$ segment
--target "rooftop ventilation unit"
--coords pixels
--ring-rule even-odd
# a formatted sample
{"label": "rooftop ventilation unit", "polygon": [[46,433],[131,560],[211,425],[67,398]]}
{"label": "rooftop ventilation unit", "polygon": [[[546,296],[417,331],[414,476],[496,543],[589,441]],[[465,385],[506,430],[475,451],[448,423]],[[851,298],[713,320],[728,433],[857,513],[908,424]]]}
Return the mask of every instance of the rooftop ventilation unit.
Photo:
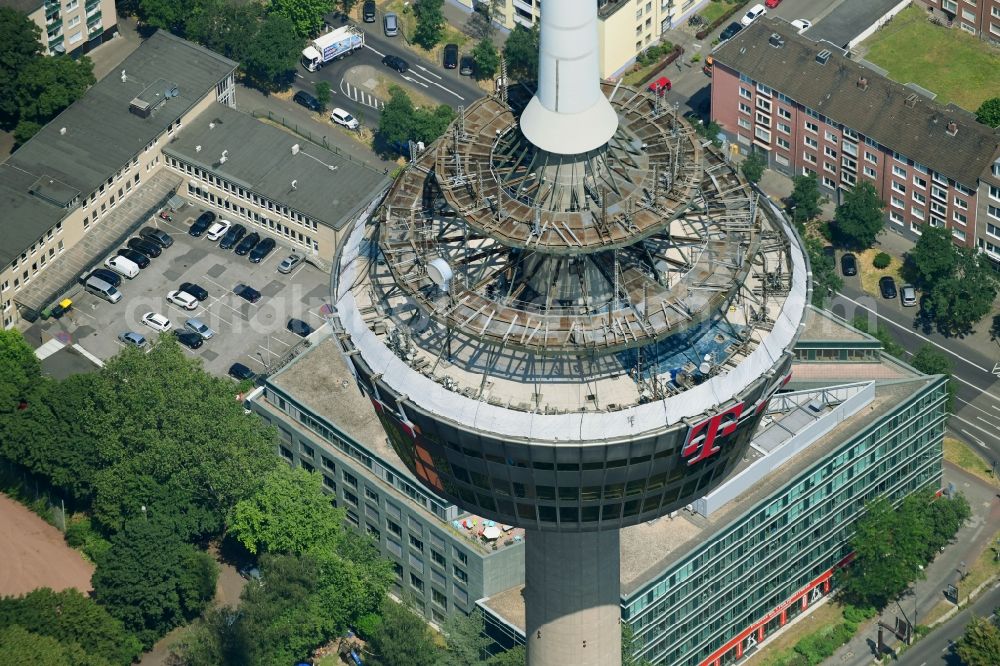
{"label": "rooftop ventilation unit", "polygon": [[829,49],[823,49],[814,57],[817,63],[824,65],[828,62],[829,59],[832,54]]}
{"label": "rooftop ventilation unit", "polygon": [[131,100],[129,109],[133,114],[146,119],[169,99],[179,95],[179,90],[177,85],[164,79],[160,78],[145,88],[141,93]]}
{"label": "rooftop ventilation unit", "polygon": [[914,108],[916,104],[918,98],[916,94],[910,94],[904,101],[905,106],[910,108]]}
{"label": "rooftop ventilation unit", "polygon": [[771,33],[768,42],[772,47],[779,48],[783,46],[785,42],[783,37],[777,33]]}

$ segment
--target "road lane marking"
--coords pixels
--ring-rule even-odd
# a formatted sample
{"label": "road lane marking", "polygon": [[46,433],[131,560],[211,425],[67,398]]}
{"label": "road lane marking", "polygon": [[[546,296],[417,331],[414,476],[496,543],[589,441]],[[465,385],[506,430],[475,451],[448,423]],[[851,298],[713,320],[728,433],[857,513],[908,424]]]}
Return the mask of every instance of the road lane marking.
{"label": "road lane marking", "polygon": [[364,47],[372,51],[378,55],[384,57],[387,55],[383,53],[372,47],[366,43]]}
{"label": "road lane marking", "polygon": [[401,75],[402,78],[407,81],[421,85],[426,88],[428,88],[429,87],[427,83],[420,82],[413,78],[403,75]]}
{"label": "road lane marking", "polygon": [[419,69],[432,76],[440,80],[443,80],[441,76],[437,74],[418,64],[414,65]]}
{"label": "road lane marking", "polygon": [[952,414],[950,417],[958,420],[972,428],[981,432],[985,434],[991,438],[996,437],[995,432],[990,432],[971,422],[956,415]]}
{"label": "road lane marking", "polygon": [[441,84],[426,78],[420,74],[411,70],[414,75],[430,83],[455,96],[460,100],[464,101],[465,99],[463,96],[453,91]]}

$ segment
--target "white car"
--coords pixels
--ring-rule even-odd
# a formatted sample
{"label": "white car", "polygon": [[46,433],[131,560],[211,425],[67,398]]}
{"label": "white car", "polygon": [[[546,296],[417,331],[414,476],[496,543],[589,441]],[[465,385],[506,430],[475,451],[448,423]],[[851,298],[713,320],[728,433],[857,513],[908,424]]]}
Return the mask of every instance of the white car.
{"label": "white car", "polygon": [[330,116],[331,120],[335,123],[343,126],[349,129],[354,130],[359,127],[359,121],[346,111],[338,107],[333,109]]}
{"label": "white car", "polygon": [[756,20],[768,12],[763,4],[756,4],[742,17],[741,24],[745,27],[749,26]]}
{"label": "white car", "polygon": [[810,29],[813,24],[808,20],[802,19],[798,19],[791,22],[792,27],[793,27],[797,30],[797,34],[801,34]]}
{"label": "white car", "polygon": [[163,332],[171,329],[171,321],[161,314],[153,312],[147,312],[142,316],[141,320],[144,324],[157,331]]}
{"label": "white car", "polygon": [[220,218],[219,221],[215,222],[206,232],[206,237],[213,242],[218,240],[229,230],[231,223]]}
{"label": "white car", "polygon": [[199,303],[198,300],[186,292],[182,291],[170,291],[167,295],[167,300],[172,303],[187,310],[193,310],[197,308]]}

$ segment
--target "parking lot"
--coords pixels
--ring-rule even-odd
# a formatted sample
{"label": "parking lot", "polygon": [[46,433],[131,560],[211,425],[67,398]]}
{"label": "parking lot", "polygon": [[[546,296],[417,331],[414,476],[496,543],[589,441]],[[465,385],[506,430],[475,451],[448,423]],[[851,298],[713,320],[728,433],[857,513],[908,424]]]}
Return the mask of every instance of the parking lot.
{"label": "parking lot", "polygon": [[[175,241],[133,279],[123,279],[119,289],[124,297],[115,305],[82,290],[75,293],[71,310],[60,319],[46,321],[42,328],[70,343],[77,343],[102,361],[118,353],[124,345],[117,338],[123,332],[134,330],[153,342],[160,334],[141,322],[146,312],[160,313],[170,320],[173,330],[182,330],[187,318],[197,318],[214,330],[216,334],[195,351],[184,347],[185,351],[201,359],[207,372],[224,375],[233,363],[242,363],[257,373],[273,371],[286,359],[295,354],[306,341],[286,329],[289,318],[301,319],[317,330],[324,324],[329,301],[329,275],[304,261],[289,274],[280,274],[275,268],[291,251],[290,246],[280,244],[258,264],[251,263],[246,256],[239,256],[202,236],[194,239],[186,231],[203,209],[189,206],[173,216],[172,222],[160,219],[146,223],[170,234]],[[182,282],[194,282],[208,291],[208,297],[193,310],[186,310],[166,300],[167,292],[178,289]],[[261,293],[260,301],[250,303],[232,292],[238,283],[249,285]]]}

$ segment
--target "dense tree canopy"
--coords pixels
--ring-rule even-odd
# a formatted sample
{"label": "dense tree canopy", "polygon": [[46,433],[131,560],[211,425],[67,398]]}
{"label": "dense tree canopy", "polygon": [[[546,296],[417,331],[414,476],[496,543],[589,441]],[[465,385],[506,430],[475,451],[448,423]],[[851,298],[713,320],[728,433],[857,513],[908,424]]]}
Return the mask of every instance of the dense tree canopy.
{"label": "dense tree canopy", "polygon": [[793,220],[798,223],[804,223],[817,217],[821,210],[821,199],[815,174],[807,174],[793,177],[793,190],[789,198],[789,203],[793,208]]}
{"label": "dense tree canopy", "polygon": [[492,41],[484,38],[477,43],[472,52],[471,56],[475,64],[475,70],[474,74],[477,79],[491,79],[497,72],[499,65],[499,55]]}
{"label": "dense tree canopy", "polygon": [[952,369],[951,361],[947,355],[931,344],[924,344],[912,358],[911,365],[918,370],[927,374],[941,374],[949,378],[948,385],[948,400],[947,407],[949,411],[953,411],[955,396],[957,388],[955,381],[951,379]]}
{"label": "dense tree canopy", "polygon": [[440,137],[454,118],[454,109],[443,104],[432,109],[416,108],[404,89],[394,85],[390,89],[390,97],[381,112],[379,128],[375,137],[375,150],[383,154],[404,154],[407,149],[408,141],[421,141],[428,144]]}
{"label": "dense tree canopy", "polygon": [[941,281],[953,276],[958,266],[959,252],[952,240],[951,234],[948,228],[927,226],[923,230],[913,249],[907,254],[904,269],[907,278],[922,290],[930,291]]}
{"label": "dense tree canopy", "polygon": [[434,663],[438,650],[428,625],[415,613],[406,606],[387,599],[383,604],[381,614],[383,621],[376,632],[371,636],[366,649],[366,662],[376,666],[412,666],[416,664]]}
{"label": "dense tree canopy", "polygon": [[834,258],[824,252],[824,242],[813,235],[806,235],[805,240],[806,249],[813,275],[813,286],[812,303],[818,307],[822,307],[828,297],[840,290],[843,285],[842,279],[837,271]]}
{"label": "dense tree canopy", "polygon": [[1000,628],[995,617],[993,619],[981,618],[974,616],[956,646],[956,651],[965,666],[995,666],[1000,663]]}
{"label": "dense tree canopy", "polygon": [[975,324],[990,312],[997,295],[998,283],[998,276],[986,255],[972,250],[959,250],[958,265],[953,275],[939,280],[932,291],[924,298],[922,315],[934,323],[939,331],[946,335],[964,335],[972,331]]}
{"label": "dense tree canopy", "polygon": [[836,207],[834,231],[837,238],[844,246],[856,249],[866,249],[872,246],[884,227],[884,204],[871,182],[866,180],[860,182],[843,196],[842,203]]}
{"label": "dense tree canopy", "polygon": [[539,43],[539,31],[537,26],[531,29],[525,28],[519,24],[509,34],[503,49],[508,75],[516,80],[533,81],[537,78]]}
{"label": "dense tree canopy", "polygon": [[91,656],[102,659],[110,664],[126,666],[132,662],[142,650],[139,642],[125,631],[123,624],[90,598],[73,589],[56,592],[48,588],[39,588],[21,597],[10,597],[0,598],[0,629],[19,626],[30,632],[55,639],[62,645],[75,645]]}
{"label": "dense tree canopy", "polygon": [[334,0],[271,0],[268,6],[272,12],[287,17],[291,22],[296,34],[301,38],[317,34],[324,24],[324,16],[334,10]]}
{"label": "dense tree canopy", "polygon": [[748,181],[752,183],[757,183],[761,178],[766,167],[766,161],[761,151],[752,150],[744,160],[741,165],[741,172]]}
{"label": "dense tree canopy", "polygon": [[20,115],[19,104],[19,74],[32,62],[41,57],[40,28],[24,14],[8,6],[0,6],[0,127],[11,130],[17,123]]}
{"label": "dense tree canopy", "polygon": [[953,499],[935,497],[933,490],[923,489],[905,498],[896,510],[884,496],[868,503],[865,515],[858,522],[850,544],[856,556],[851,566],[839,573],[841,592],[847,601],[861,607],[883,608],[902,593],[911,582],[923,577],[923,568],[954,535],[971,513],[968,502],[960,495]]}
{"label": "dense tree canopy", "polygon": [[88,654],[77,643],[64,643],[50,636],[29,631],[18,625],[13,625],[0,630],[0,664],[7,666],[27,664],[34,666],[65,666],[70,663],[76,666],[111,666],[109,662],[97,656]]}
{"label": "dense tree canopy", "polygon": [[443,13],[443,6],[444,0],[419,0],[412,6],[416,19],[416,26],[413,37],[414,41],[425,49],[431,49],[440,42],[444,34],[445,19]]}
{"label": "dense tree canopy", "polygon": [[1000,97],[994,97],[984,101],[980,106],[976,112],[977,121],[990,127],[996,128],[1000,126]]}

